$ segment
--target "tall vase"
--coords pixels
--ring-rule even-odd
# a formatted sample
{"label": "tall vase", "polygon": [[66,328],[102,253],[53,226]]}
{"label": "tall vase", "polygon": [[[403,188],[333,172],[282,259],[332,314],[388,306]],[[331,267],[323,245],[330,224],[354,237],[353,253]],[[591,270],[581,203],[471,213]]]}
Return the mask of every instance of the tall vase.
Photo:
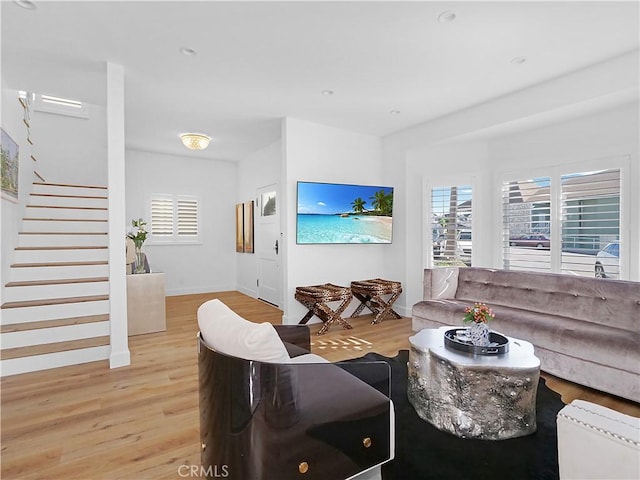
{"label": "tall vase", "polygon": [[469,328],[469,334],[473,345],[478,346],[488,346],[490,342],[489,339],[489,332],[490,330],[488,324],[484,322],[473,322]]}
{"label": "tall vase", "polygon": [[141,250],[142,246],[135,245],[135,256],[134,273],[137,274],[146,273],[144,258],[144,255]]}

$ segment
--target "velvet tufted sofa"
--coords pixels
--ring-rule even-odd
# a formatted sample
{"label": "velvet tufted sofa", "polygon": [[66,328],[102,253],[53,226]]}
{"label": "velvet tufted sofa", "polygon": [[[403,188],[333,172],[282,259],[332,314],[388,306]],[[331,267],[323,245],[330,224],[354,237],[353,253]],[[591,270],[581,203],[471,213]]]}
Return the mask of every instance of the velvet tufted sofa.
{"label": "velvet tufted sofa", "polygon": [[492,330],[529,341],[534,345],[536,354],[540,358],[542,370],[561,378],[629,399],[640,402],[640,283],[563,275],[469,267],[428,269],[424,273],[424,300],[414,305],[412,312],[412,326],[414,331],[446,325],[461,325],[465,308],[475,302],[484,302],[492,308],[496,316],[491,325]]}

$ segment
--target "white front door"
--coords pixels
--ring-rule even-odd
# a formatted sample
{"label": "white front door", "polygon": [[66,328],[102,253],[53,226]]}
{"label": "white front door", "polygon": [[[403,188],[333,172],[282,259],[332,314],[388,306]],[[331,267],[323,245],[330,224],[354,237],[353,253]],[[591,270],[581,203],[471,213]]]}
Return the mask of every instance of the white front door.
{"label": "white front door", "polygon": [[279,257],[281,246],[279,211],[280,206],[277,197],[277,184],[258,189],[258,197],[256,243],[256,251],[258,258],[258,286],[257,290],[259,298],[279,307],[281,306],[281,273]]}

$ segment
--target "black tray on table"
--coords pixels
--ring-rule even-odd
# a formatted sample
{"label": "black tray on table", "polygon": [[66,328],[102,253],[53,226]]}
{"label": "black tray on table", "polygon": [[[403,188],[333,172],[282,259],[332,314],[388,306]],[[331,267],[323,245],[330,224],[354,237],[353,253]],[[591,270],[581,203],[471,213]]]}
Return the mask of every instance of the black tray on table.
{"label": "black tray on table", "polygon": [[509,340],[504,336],[496,332],[490,331],[489,336],[490,344],[487,346],[477,346],[472,344],[470,339],[465,341],[463,333],[469,330],[466,328],[454,328],[449,330],[445,331],[444,338],[444,343],[446,348],[476,355],[498,355],[507,353],[509,350]]}

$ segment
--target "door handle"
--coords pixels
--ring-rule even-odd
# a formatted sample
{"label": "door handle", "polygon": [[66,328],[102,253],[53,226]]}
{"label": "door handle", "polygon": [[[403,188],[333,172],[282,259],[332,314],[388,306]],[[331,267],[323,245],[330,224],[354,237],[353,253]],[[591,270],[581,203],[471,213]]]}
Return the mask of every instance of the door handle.
{"label": "door handle", "polygon": [[279,249],[279,247],[278,240],[276,240],[275,243],[275,250],[277,256]]}

